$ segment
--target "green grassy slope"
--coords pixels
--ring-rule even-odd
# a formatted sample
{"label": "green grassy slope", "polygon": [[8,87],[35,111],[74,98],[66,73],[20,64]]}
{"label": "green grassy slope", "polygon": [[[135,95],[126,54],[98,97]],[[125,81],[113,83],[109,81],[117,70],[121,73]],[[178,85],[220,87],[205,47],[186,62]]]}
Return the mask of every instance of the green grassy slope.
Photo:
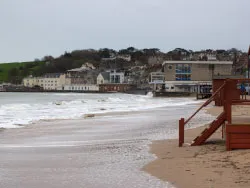
{"label": "green grassy slope", "polygon": [[0,64],[0,83],[7,82],[9,82],[9,72],[14,69],[17,69],[18,75],[18,76],[23,78],[23,77],[27,76],[37,70],[40,69],[41,66],[44,65],[44,62],[21,62],[19,63],[4,63]]}

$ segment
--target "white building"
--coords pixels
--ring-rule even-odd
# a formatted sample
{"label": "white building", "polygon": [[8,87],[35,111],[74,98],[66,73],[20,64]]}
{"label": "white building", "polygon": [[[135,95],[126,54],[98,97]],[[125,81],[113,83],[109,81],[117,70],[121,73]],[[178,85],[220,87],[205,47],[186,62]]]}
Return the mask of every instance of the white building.
{"label": "white building", "polygon": [[117,72],[114,70],[115,71],[110,71],[110,83],[124,83],[125,79],[125,77],[124,79],[125,75],[124,72]]}
{"label": "white building", "polygon": [[23,79],[23,85],[26,87],[32,87],[39,86],[45,90],[63,90],[63,86],[65,85],[65,74],[57,73],[48,73],[41,77],[34,77],[30,76],[26,78]]}
{"label": "white building", "polygon": [[165,81],[165,74],[162,72],[151,72],[150,75],[150,82],[149,83],[159,84],[163,84]]}
{"label": "white building", "polygon": [[23,85],[26,87],[33,87],[38,85],[37,81],[38,77],[34,77],[30,76],[28,77],[23,79]]}
{"label": "white building", "polygon": [[105,72],[101,72],[97,77],[97,82],[98,86],[100,84],[114,83],[118,83],[120,84],[125,83],[125,73],[123,72],[118,72],[114,70],[110,70],[112,71]]}
{"label": "white building", "polygon": [[78,92],[83,91],[99,91],[99,86],[97,85],[79,84],[75,84],[77,85],[65,85],[63,89],[66,91],[80,91]]}
{"label": "white building", "polygon": [[103,72],[99,73],[99,75],[97,77],[97,85],[104,84],[106,84],[110,82],[110,72]]}
{"label": "white building", "polygon": [[39,86],[45,90],[56,90],[75,91],[99,91],[99,86],[94,84],[75,84],[71,82],[71,78],[67,78],[66,75],[67,74],[55,73],[48,73],[41,77],[34,77],[30,76],[26,78],[23,79],[23,85],[26,87],[32,87]]}

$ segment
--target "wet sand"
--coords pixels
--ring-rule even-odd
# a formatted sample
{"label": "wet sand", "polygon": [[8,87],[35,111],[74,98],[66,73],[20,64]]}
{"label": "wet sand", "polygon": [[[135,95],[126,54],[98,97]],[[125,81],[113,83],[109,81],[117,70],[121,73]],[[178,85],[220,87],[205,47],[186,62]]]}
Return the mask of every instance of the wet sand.
{"label": "wet sand", "polygon": [[[100,116],[89,118],[72,120],[41,121],[36,124],[32,124],[21,128],[11,129],[6,129],[0,132],[0,188],[63,188],[78,188],[82,187],[87,188],[116,188],[133,187],[162,188],[171,187],[166,183],[140,169],[155,158],[149,151],[148,145],[154,140],[167,138],[176,134],[176,121],[179,112],[183,114],[196,106],[181,107],[170,108],[161,108],[134,113],[108,114],[108,116]],[[181,112],[178,108],[184,109]],[[173,113],[177,115],[173,117]]]}
{"label": "wet sand", "polygon": [[[175,187],[182,188],[192,188],[196,187],[203,188],[250,188],[250,179],[249,175],[250,171],[250,150],[240,150],[226,151],[225,144],[221,137],[221,128],[207,141],[206,145],[191,147],[186,145],[186,146],[179,148],[177,139],[171,140],[154,141],[151,145],[151,152],[157,156],[157,159],[153,161],[144,167],[143,170],[160,179],[172,183]],[[243,122],[245,123],[250,122],[250,106],[233,106],[233,121],[238,122]],[[195,137],[201,133],[205,126],[185,131],[185,142],[190,143]],[[223,109],[219,107],[214,107],[207,110],[207,113],[214,115],[218,115]]]}

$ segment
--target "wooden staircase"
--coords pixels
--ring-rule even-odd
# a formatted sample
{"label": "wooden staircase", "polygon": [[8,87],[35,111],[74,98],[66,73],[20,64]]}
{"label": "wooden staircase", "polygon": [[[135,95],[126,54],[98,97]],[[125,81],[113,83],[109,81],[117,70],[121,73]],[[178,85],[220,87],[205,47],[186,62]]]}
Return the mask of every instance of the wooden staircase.
{"label": "wooden staircase", "polygon": [[[207,128],[202,132],[200,136],[196,137],[191,145],[194,146],[203,144],[216,130],[224,123],[226,119],[226,115],[225,111],[218,116],[216,120],[215,120],[210,124],[209,128]],[[179,147],[183,147],[182,146],[184,142],[184,136],[185,126],[200,110],[212,102],[217,95],[220,95],[220,92],[224,90],[225,84],[226,83],[222,84],[206,102],[202,105],[201,105],[199,109],[198,109],[186,120],[183,118],[182,117],[179,121]]]}
{"label": "wooden staircase", "polygon": [[223,111],[217,118],[217,119],[212,122],[211,123],[208,128],[205,128],[201,134],[202,135],[197,136],[193,141],[191,145],[191,146],[195,146],[203,144],[221,125],[225,122],[226,118],[226,113]]}

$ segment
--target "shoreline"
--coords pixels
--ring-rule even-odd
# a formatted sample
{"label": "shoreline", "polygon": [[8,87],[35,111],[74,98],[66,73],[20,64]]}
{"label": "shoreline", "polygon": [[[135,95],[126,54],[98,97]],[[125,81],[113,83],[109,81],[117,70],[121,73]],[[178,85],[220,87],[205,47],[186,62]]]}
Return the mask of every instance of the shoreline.
{"label": "shoreline", "polygon": [[[212,135],[204,145],[200,146],[184,146],[180,148],[178,146],[178,139],[173,139],[154,141],[150,145],[150,152],[158,158],[142,168],[142,170],[163,181],[167,181],[175,187],[182,188],[187,188],[200,187],[209,188],[213,187],[220,188],[230,188],[241,187],[245,188],[250,187],[250,179],[248,178],[250,162],[250,150],[240,150],[226,151],[225,142],[221,138],[221,127]],[[233,109],[233,116],[239,121],[246,122],[246,115],[250,115],[250,108],[235,106]],[[191,129],[185,131],[185,142],[190,143],[196,136],[200,134],[206,125]],[[221,112],[221,107],[210,107],[206,108],[206,113],[215,116]]]}
{"label": "shoreline", "polygon": [[[139,186],[144,187],[166,187],[166,183],[142,171],[141,168],[156,157],[148,152],[148,144],[153,140],[164,138],[169,133],[173,133],[171,128],[166,126],[166,110],[157,108],[137,113],[130,112],[122,117],[108,118],[91,118],[76,120],[64,120],[52,122],[44,122],[18,129],[7,129],[1,133],[0,142],[1,164],[4,176],[0,176],[0,181],[2,186],[7,188],[16,187],[30,188],[35,187],[39,188],[46,187],[104,187],[116,187],[118,188]],[[169,113],[170,122],[174,122],[175,118]],[[168,127],[170,132],[164,132]],[[185,109],[189,108],[186,105]]]}
{"label": "shoreline", "polygon": [[[56,123],[57,121],[61,121],[80,120],[98,118],[112,117],[119,116],[123,116],[135,114],[141,114],[146,113],[155,109],[157,110],[166,108],[168,106],[156,106],[158,107],[153,107],[141,109],[131,110],[125,110],[111,111],[105,108],[100,107],[99,111],[86,113],[75,117],[69,118],[53,118],[45,119],[31,120],[30,122],[22,124],[13,124],[14,127],[0,127],[0,132],[2,128],[4,130],[13,129],[17,129],[26,127],[33,126],[45,123],[50,122]],[[194,105],[198,104],[199,105],[201,103],[191,103],[186,105]],[[195,101],[196,100],[192,97],[183,97],[186,98],[191,98]]]}

